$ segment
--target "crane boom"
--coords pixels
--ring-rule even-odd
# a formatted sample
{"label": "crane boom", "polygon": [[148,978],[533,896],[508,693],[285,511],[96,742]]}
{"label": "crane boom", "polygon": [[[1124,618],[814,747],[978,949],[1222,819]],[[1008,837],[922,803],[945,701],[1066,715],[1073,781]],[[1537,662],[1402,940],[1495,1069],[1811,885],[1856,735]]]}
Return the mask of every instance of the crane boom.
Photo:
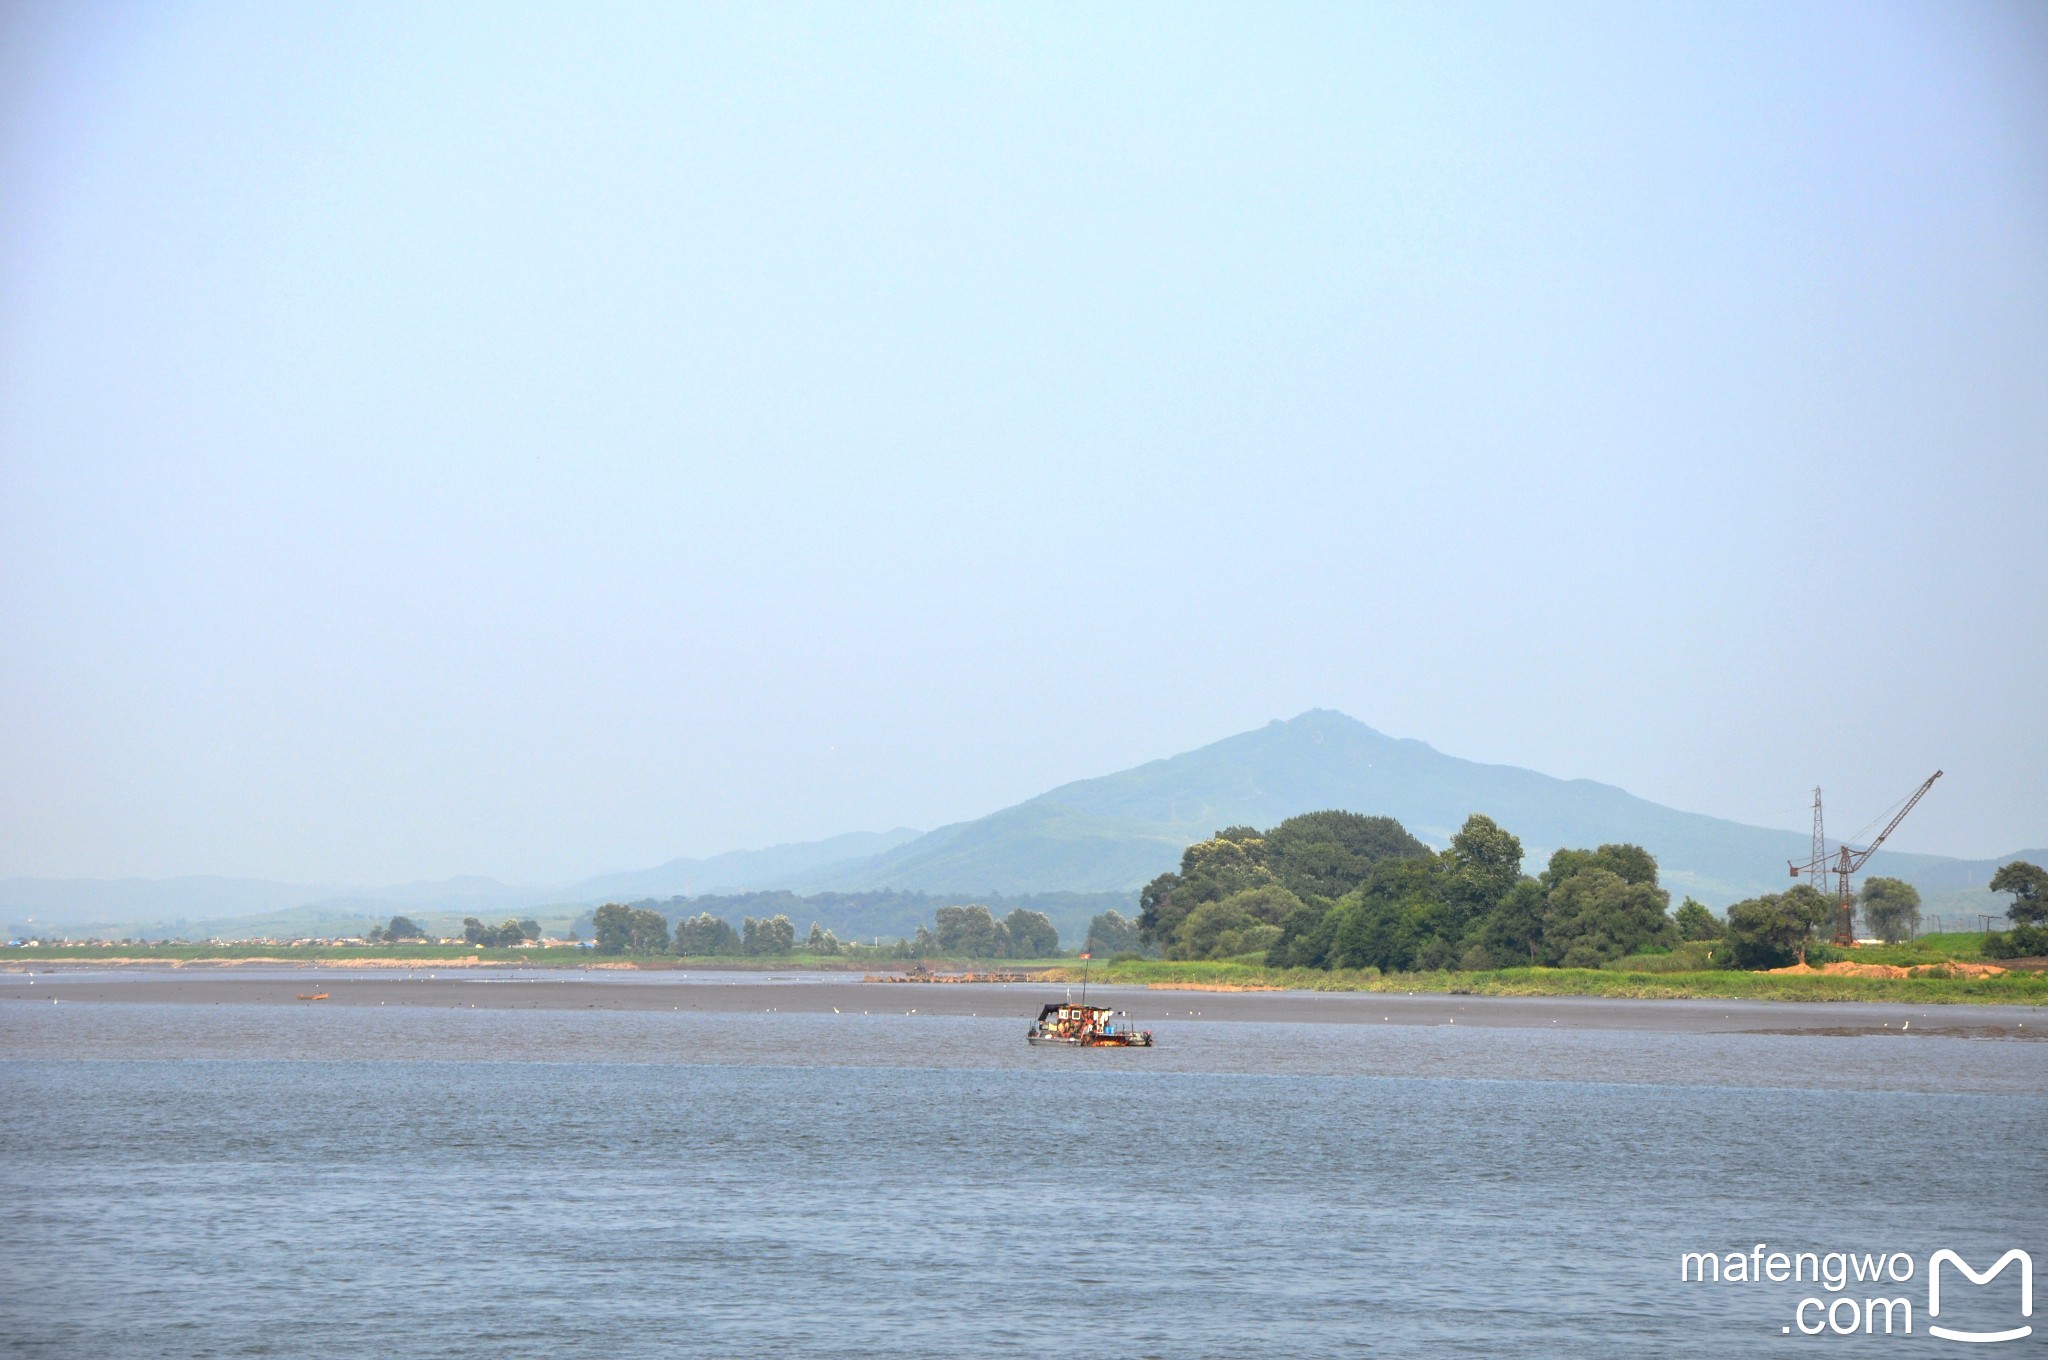
{"label": "crane boom", "polygon": [[1854,944],[1853,923],[1854,895],[1851,879],[1900,824],[1944,773],[1937,769],[1907,800],[1898,812],[1867,847],[1859,851],[1844,843],[1840,847],[1835,869],[1838,897],[1835,944],[1847,946]]}
{"label": "crane boom", "polygon": [[1876,837],[1868,847],[1854,855],[1850,866],[1852,871],[1859,870],[1863,864],[1882,844],[1944,773],[1937,769],[1911,796],[1900,810]]}

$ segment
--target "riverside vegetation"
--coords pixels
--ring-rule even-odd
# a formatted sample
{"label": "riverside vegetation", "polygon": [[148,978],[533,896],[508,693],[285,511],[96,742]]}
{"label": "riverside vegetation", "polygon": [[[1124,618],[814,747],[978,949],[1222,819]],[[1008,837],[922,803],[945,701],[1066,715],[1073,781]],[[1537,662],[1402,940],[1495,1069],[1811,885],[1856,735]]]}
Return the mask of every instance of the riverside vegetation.
{"label": "riverside vegetation", "polygon": [[[1137,934],[1149,960],[1133,949],[1113,957],[1104,980],[1182,984],[1653,996],[1767,996],[1791,999],[2006,1000],[2048,1003],[2048,980],[2039,975],[1876,977],[1789,975],[1767,971],[1848,957],[1824,940],[1834,921],[1834,902],[1807,885],[1734,903],[1722,918],[1689,898],[1672,911],[1653,856],[1635,844],[1558,850],[1537,876],[1524,875],[1520,840],[1484,815],[1471,816],[1444,852],[1433,852],[1393,819],[1326,810],[1289,819],[1268,830],[1234,826],[1186,849],[1179,870],[1156,877],[1142,892]],[[2002,868],[1992,887],[2014,894],[2010,932],[1916,938],[1919,896],[1909,883],[1880,877],[1866,881],[1859,904],[1864,923],[1887,943],[1855,950],[1856,962],[1948,971],[1945,965],[2048,954],[2048,872],[2019,861]]]}
{"label": "riverside vegetation", "polygon": [[[1619,844],[1556,851],[1538,876],[1524,875],[1520,839],[1482,814],[1469,817],[1446,850],[1435,853],[1392,819],[1328,810],[1290,818],[1267,831],[1233,826],[1185,849],[1179,871],[1162,874],[1142,890],[1138,935],[1168,961],[1233,960],[1281,969],[1408,972],[1631,968],[1637,971],[1765,970],[1834,957],[1822,940],[1834,922],[1835,903],[1807,884],[1735,903],[1722,919],[1689,897],[1673,912],[1654,857],[1639,845]],[[2012,931],[1989,936],[1983,949],[1994,957],[2024,957],[2048,941],[2048,872],[2017,860],[2001,868],[1992,888],[2013,893]],[[1917,931],[1919,893],[1901,880],[1877,877],[1865,882],[1860,904],[1864,923],[1891,945],[1905,942]]]}
{"label": "riverside vegetation", "polygon": [[[1631,843],[1558,850],[1538,875],[1524,875],[1521,840],[1486,816],[1473,814],[1442,852],[1433,851],[1393,819],[1333,810],[1294,816],[1267,830],[1236,825],[1186,848],[1178,868],[1145,885],[1135,920],[1109,908],[1091,919],[1084,948],[1109,961],[1095,973],[1105,981],[1224,986],[1807,999],[1998,1000],[2048,1003],[2048,976],[2023,970],[1996,977],[1786,975],[1768,970],[1844,957],[1822,938],[1831,931],[1835,903],[1806,884],[1733,904],[1721,918],[1689,897],[1673,911],[1653,856]],[[904,958],[1056,962],[1060,937],[1048,915],[1021,906],[1000,917],[980,904],[942,906],[908,938],[869,944],[842,941],[816,921],[802,940],[786,911],[733,924],[707,911],[670,918],[652,907],[612,903],[594,912],[594,952],[645,966],[661,959],[829,964]],[[1989,886],[2011,895],[2010,931],[1918,937],[1919,895],[1909,884],[1882,876],[1866,880],[1858,904],[1863,925],[1886,943],[1856,949],[1855,962],[1921,968],[2048,955],[2048,870],[2018,860],[2001,868]],[[223,945],[122,950],[132,957],[362,957],[365,946],[399,959],[434,957],[416,924],[400,916],[361,946],[342,950]],[[541,932],[531,919],[490,928],[471,918],[463,943],[494,960],[554,965],[589,958],[584,948],[533,945]],[[106,954],[44,949],[44,959]]]}
{"label": "riverside vegetation", "polygon": [[1045,913],[1020,907],[999,919],[984,905],[938,907],[932,928],[919,924],[913,937],[882,947],[842,941],[829,929],[814,921],[799,950],[795,925],[786,913],[763,918],[745,917],[738,931],[726,920],[706,912],[676,920],[673,933],[660,911],[608,903],[593,915],[597,951],[609,954],[657,954],[668,952],[694,958],[807,956],[815,958],[919,958],[939,955],[978,959],[1043,959],[1059,954],[1059,933]]}

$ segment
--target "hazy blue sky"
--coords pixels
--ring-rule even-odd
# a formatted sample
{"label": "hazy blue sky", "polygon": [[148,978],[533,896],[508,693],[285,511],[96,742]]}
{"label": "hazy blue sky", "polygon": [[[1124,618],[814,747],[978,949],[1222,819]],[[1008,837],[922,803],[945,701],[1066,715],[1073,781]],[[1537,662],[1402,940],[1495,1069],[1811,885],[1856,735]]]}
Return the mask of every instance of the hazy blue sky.
{"label": "hazy blue sky", "polygon": [[2000,5],[466,7],[410,4],[9,6],[0,38],[0,874],[229,873],[374,882],[472,871],[532,882],[858,828],[935,825],[1320,705],[1457,754],[1607,781],[1684,808],[1797,828],[1818,780],[1844,833],[1942,765],[1949,775],[1895,843],[1976,856],[2048,843],[2048,19]]}

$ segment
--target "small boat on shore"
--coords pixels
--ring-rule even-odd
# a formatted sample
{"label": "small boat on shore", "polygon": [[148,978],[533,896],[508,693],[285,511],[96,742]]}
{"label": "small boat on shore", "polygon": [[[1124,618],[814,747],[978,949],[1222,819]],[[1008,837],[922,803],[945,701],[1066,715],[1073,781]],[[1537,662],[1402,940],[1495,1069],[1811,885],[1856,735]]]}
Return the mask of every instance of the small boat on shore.
{"label": "small boat on shore", "polygon": [[1052,1045],[1095,1047],[1152,1047],[1154,1042],[1151,1032],[1129,1025],[1125,1016],[1122,1023],[1112,1008],[1053,1001],[1044,1005],[1038,1018],[1027,1033],[1027,1041],[1031,1046]]}
{"label": "small boat on shore", "polygon": [[325,992],[320,992],[311,994],[296,994],[296,999],[303,1001],[319,1001],[329,999],[329,994]]}

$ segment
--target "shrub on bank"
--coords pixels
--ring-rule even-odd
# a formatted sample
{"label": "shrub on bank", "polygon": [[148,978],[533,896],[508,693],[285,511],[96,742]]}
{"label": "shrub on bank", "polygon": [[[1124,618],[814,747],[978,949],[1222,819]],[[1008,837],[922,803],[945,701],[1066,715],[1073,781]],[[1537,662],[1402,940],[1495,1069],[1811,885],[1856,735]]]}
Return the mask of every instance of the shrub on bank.
{"label": "shrub on bank", "polygon": [[1691,940],[1670,950],[1633,955],[1606,963],[1601,967],[1609,971],[1661,974],[1715,971],[1733,967],[1732,952],[1725,940]]}
{"label": "shrub on bank", "polygon": [[2005,932],[1990,933],[1985,939],[1983,952],[1985,957],[1991,959],[2015,959],[2048,956],[2048,926],[2019,925]]}

